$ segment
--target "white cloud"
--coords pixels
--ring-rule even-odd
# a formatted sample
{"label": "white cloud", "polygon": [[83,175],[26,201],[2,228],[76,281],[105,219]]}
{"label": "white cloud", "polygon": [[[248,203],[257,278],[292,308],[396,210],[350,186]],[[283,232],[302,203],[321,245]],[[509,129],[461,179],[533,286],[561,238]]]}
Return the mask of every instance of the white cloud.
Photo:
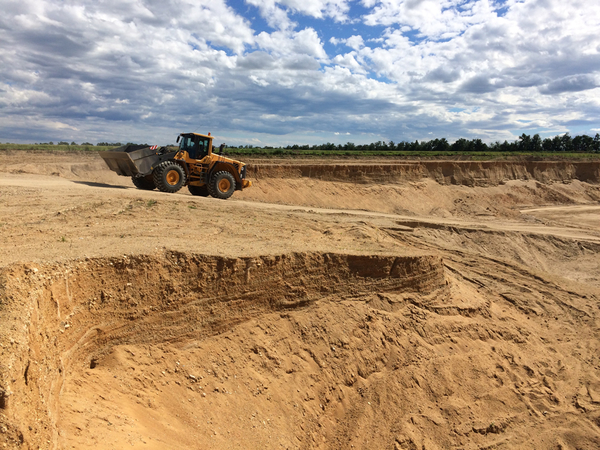
{"label": "white cloud", "polygon": [[353,49],[357,51],[364,47],[364,41],[362,37],[358,35],[354,35],[349,38],[345,40],[346,45]]}
{"label": "white cloud", "polygon": [[359,71],[362,73],[366,73],[366,70],[359,64],[355,58],[356,56],[356,52],[352,52],[342,55],[336,55],[332,62],[340,66],[346,67],[355,71]]}
{"label": "white cloud", "polygon": [[280,31],[271,33],[261,32],[256,38],[256,42],[259,47],[275,55],[282,57],[293,55],[305,55],[317,59],[326,59],[327,55],[318,34],[312,28],[307,28],[298,32]]}
{"label": "white cloud", "polygon": [[250,75],[250,77],[249,78],[256,84],[262,87],[266,87],[269,86],[270,83],[267,81],[258,77],[255,75]]}
{"label": "white cloud", "polygon": [[261,15],[267,22],[271,28],[284,31],[291,30],[296,27],[296,23],[289,19],[286,11],[277,5],[278,2],[274,0],[246,0],[247,3],[259,8]]}
{"label": "white cloud", "polygon": [[343,22],[348,21],[349,0],[246,0],[246,2],[259,8],[261,14],[268,22],[271,27],[277,29],[285,30],[290,28],[292,23],[287,16],[287,12],[300,14],[320,19],[327,18],[331,18],[338,22]]}
{"label": "white cloud", "polygon": [[281,3],[291,8],[293,11],[319,18],[329,17],[339,22],[347,21],[348,18],[347,14],[349,10],[348,0],[282,0]]}
{"label": "white cloud", "polygon": [[419,32],[424,36],[435,39],[442,38],[446,39],[458,35],[472,25],[486,21],[495,16],[490,0],[479,0],[468,2],[461,0],[380,0],[378,1],[364,1],[363,5],[374,8],[369,14],[365,15],[364,20],[367,25],[381,25],[385,26],[396,25],[407,26]]}

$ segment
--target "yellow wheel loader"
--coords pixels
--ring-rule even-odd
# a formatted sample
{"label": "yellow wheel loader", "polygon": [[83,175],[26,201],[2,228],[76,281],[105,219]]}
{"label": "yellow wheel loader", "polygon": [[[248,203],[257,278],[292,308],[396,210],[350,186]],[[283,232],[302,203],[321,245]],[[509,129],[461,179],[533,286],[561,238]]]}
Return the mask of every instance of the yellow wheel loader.
{"label": "yellow wheel loader", "polygon": [[108,151],[101,151],[100,155],[111,169],[119,175],[131,177],[134,185],[139,189],[152,190],[156,188],[163,192],[174,193],[186,185],[192,195],[203,196],[210,196],[221,199],[228,199],[234,192],[251,186],[251,182],[246,179],[246,164],[223,156],[222,153],[225,143],[220,146],[218,154],[213,153],[213,138],[210,134],[182,133],[178,137],[179,148],[128,144]]}

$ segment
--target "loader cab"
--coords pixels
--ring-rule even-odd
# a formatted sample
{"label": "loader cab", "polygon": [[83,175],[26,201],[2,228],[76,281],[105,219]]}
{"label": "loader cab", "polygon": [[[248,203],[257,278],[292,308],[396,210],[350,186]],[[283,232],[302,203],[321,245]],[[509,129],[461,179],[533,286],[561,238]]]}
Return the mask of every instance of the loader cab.
{"label": "loader cab", "polygon": [[191,159],[200,160],[209,155],[212,148],[212,137],[193,133],[189,133],[185,134],[181,134],[178,138],[180,152],[181,151],[186,151]]}

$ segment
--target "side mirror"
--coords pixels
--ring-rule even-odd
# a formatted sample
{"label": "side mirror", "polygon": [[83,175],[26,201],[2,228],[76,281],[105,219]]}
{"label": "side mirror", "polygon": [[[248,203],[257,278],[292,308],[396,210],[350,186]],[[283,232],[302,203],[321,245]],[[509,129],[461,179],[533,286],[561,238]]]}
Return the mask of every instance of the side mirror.
{"label": "side mirror", "polygon": [[223,151],[226,146],[226,144],[224,143],[222,143],[219,148],[218,154],[221,155]]}
{"label": "side mirror", "polygon": [[180,141],[181,136],[180,134],[177,138],[176,143],[179,143]]}

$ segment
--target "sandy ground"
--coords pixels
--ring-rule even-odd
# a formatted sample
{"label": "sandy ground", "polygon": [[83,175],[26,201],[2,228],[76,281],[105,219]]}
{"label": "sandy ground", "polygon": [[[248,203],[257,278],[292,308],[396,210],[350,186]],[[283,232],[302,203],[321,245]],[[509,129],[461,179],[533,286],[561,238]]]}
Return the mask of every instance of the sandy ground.
{"label": "sandy ground", "polygon": [[431,178],[361,182],[330,181],[291,174],[254,179],[254,186],[226,201],[135,189],[130,181],[109,171],[98,156],[33,154],[25,164],[21,153],[0,154],[0,441],[5,448],[292,449],[413,449],[478,448],[600,449],[600,186],[573,179],[544,183],[529,179],[510,179],[484,187],[441,184]]}

